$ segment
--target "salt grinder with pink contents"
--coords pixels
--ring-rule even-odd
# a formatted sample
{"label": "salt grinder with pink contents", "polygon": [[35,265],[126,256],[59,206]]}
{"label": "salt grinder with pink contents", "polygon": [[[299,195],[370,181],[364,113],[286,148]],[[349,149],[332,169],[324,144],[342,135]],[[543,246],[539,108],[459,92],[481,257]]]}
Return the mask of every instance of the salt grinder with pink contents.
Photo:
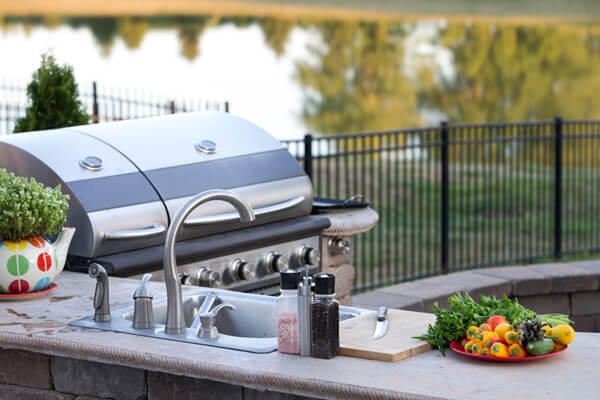
{"label": "salt grinder with pink contents", "polygon": [[300,354],[298,310],[298,285],[300,278],[300,271],[288,269],[280,273],[281,285],[281,293],[277,300],[278,345],[278,349],[279,353]]}

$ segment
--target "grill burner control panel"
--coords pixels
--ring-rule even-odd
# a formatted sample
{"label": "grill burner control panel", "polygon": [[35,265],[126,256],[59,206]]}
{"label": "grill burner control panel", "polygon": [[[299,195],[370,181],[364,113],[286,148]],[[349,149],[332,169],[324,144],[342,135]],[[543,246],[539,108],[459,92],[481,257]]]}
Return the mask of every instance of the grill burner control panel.
{"label": "grill burner control panel", "polygon": [[[308,264],[312,274],[321,270],[319,243],[319,236],[310,237],[241,252],[225,256],[205,260],[195,263],[179,266],[180,275],[185,285],[204,286],[241,291],[268,294],[279,294],[279,271],[289,268],[302,269]],[[163,281],[163,270],[153,271],[152,281]],[[141,278],[139,275],[131,278]]]}

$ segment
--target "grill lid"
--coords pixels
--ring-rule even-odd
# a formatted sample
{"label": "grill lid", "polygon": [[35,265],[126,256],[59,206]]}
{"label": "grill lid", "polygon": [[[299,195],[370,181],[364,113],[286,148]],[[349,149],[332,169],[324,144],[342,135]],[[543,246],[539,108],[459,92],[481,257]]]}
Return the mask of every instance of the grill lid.
{"label": "grill lid", "polygon": [[[258,215],[256,225],[310,214],[312,202],[312,185],[297,162],[277,140],[255,125],[229,114],[205,112],[184,114],[94,125],[89,125],[0,137],[0,166],[23,176],[32,176],[47,185],[60,185],[72,196],[67,224],[78,228],[70,252],[81,257],[94,257],[164,244],[164,234],[172,216],[189,197],[206,190],[225,189],[234,191],[245,197]],[[190,215],[180,237],[185,239],[238,229],[245,226],[238,222],[232,206],[223,202],[212,202],[199,207]]]}

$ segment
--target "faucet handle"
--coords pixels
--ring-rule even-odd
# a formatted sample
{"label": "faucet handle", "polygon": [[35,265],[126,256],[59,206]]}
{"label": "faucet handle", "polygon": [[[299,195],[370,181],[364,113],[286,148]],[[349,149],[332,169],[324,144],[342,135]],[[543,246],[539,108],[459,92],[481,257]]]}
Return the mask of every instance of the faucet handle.
{"label": "faucet handle", "polygon": [[147,284],[152,276],[150,273],[144,275],[140,283],[133,296],[134,300],[134,311],[132,323],[132,327],[135,329],[150,329],[155,327],[152,300],[153,296],[149,289]]}
{"label": "faucet handle", "polygon": [[152,274],[148,273],[144,274],[142,278],[138,287],[134,293],[133,297],[134,299],[141,298],[148,298],[152,299],[154,297],[153,296],[147,285],[148,281],[152,278]]}

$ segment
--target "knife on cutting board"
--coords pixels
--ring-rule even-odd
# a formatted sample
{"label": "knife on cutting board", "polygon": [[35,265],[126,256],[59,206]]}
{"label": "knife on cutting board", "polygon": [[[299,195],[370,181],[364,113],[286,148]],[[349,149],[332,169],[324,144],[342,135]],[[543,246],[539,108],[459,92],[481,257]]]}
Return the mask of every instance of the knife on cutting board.
{"label": "knife on cutting board", "polygon": [[375,340],[379,339],[384,336],[387,331],[388,325],[387,315],[388,307],[386,306],[380,306],[377,311],[377,320],[375,330],[372,339]]}

